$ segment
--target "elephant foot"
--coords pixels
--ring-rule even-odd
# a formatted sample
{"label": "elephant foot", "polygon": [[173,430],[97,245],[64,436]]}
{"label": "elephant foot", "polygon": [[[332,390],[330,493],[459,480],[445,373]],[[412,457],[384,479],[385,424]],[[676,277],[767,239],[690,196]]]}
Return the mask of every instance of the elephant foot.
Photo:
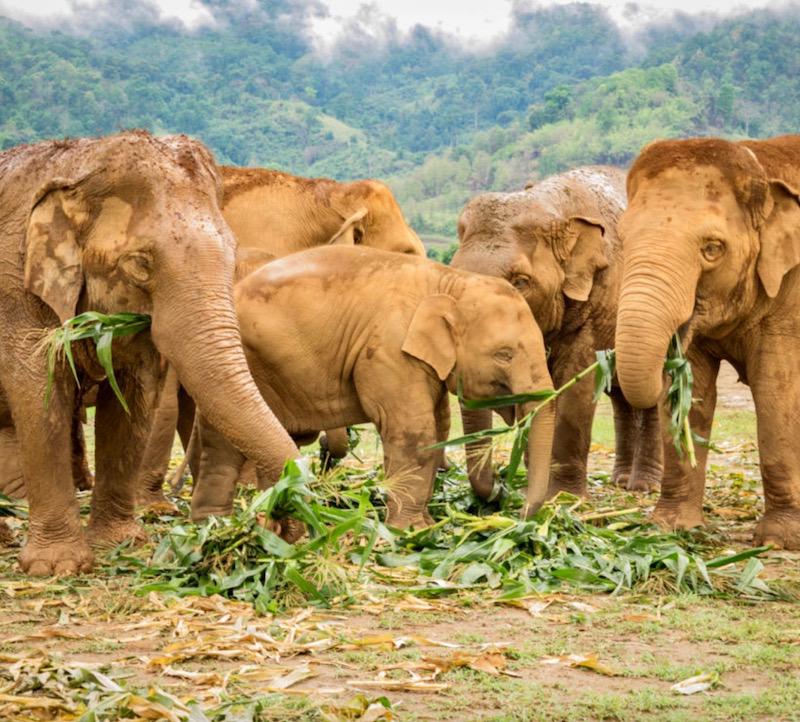
{"label": "elephant foot", "polygon": [[402,513],[396,513],[394,514],[390,511],[387,515],[385,523],[391,527],[404,530],[412,528],[418,530],[432,526],[435,522],[426,509],[424,512],[414,514]]}
{"label": "elephant foot", "polygon": [[688,504],[689,503],[667,505],[658,502],[652,516],[652,521],[667,530],[688,530],[693,528],[705,526],[705,522],[702,510],[702,507]]}
{"label": "elephant foot", "polygon": [[775,548],[796,551],[800,550],[800,510],[795,510],[767,512],[757,525],[754,534],[754,542],[755,546],[771,545]]}
{"label": "elephant foot", "polygon": [[157,515],[168,514],[175,514],[179,511],[176,505],[164,495],[163,491],[159,490],[158,492],[147,491],[139,495],[137,499],[137,509],[143,512],[150,512]]}
{"label": "elephant foot", "polygon": [[129,540],[136,544],[145,543],[148,538],[145,531],[138,521],[131,519],[105,520],[90,520],[87,530],[87,537],[91,546],[102,547],[113,547]]}
{"label": "elephant foot", "polygon": [[453,462],[449,458],[445,450],[442,450],[440,460],[438,464],[438,471],[446,472],[452,469],[454,466]]}
{"label": "elephant foot", "polygon": [[628,491],[643,492],[647,493],[659,487],[659,481],[643,475],[632,475],[625,480],[624,486]]}
{"label": "elephant foot", "polygon": [[278,519],[268,517],[262,513],[257,513],[256,518],[257,522],[263,527],[271,531],[289,544],[293,544],[299,540],[306,532],[306,525],[301,521],[290,517],[286,517]]}
{"label": "elephant foot", "polygon": [[215,516],[222,517],[231,515],[233,511],[232,505],[225,507],[196,507],[193,504],[191,511],[191,520],[195,523],[201,523],[211,516]]}
{"label": "elephant foot", "polygon": [[13,542],[14,536],[12,531],[4,520],[0,519],[0,545],[9,545]]}
{"label": "elephant foot", "polygon": [[563,491],[577,496],[584,497],[588,496],[588,486],[585,476],[578,479],[563,478],[551,479],[548,490],[548,498],[551,498]]}
{"label": "elephant foot", "polygon": [[94,476],[89,470],[85,470],[81,475],[75,478],[75,486],[78,491],[87,491],[93,489],[94,485]]}
{"label": "elephant foot", "polygon": [[30,538],[20,553],[19,562],[22,571],[32,576],[67,576],[90,571],[93,565],[94,558],[92,551],[83,535],[81,534],[76,538],[67,542],[42,544]]}

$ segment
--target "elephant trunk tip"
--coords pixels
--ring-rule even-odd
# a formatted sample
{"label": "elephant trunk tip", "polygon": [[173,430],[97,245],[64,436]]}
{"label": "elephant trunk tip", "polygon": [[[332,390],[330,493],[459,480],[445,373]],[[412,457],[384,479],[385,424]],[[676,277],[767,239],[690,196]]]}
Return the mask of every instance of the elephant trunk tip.
{"label": "elephant trunk tip", "polygon": [[644,378],[641,373],[631,374],[627,373],[618,366],[617,372],[621,389],[628,403],[636,409],[648,409],[658,404],[663,388],[664,378],[660,368],[654,370]]}

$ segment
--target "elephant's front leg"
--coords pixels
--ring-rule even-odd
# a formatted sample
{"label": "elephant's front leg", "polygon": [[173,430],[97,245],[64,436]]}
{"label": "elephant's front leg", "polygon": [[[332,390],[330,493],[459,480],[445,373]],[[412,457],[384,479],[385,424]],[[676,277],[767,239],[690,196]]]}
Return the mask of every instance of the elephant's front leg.
{"label": "elephant's front leg", "polygon": [[136,370],[125,370],[116,374],[131,413],[126,413],[107,381],[103,383],[98,393],[95,419],[96,473],[88,532],[91,543],[102,545],[115,545],[129,539],[140,541],[145,539],[145,532],[135,518],[135,510],[139,464],[146,446],[153,406],[157,397],[158,379],[158,361],[155,352],[142,353],[141,364]]}
{"label": "elephant's front leg", "polygon": [[613,408],[615,433],[615,463],[612,478],[615,484],[621,485],[631,491],[648,491],[658,486],[663,472],[663,444],[660,428],[658,407],[644,410],[636,410],[631,407],[618,387],[613,387],[610,396]]}
{"label": "elephant's front leg", "polygon": [[[577,384],[563,394],[556,402],[556,420],[549,494],[551,496],[563,490],[578,495],[585,495],[587,491],[587,463],[591,440],[592,421],[595,407],[592,384],[584,382]],[[561,386],[569,377],[554,379],[557,386]]]}
{"label": "elephant's front leg", "polygon": [[768,336],[763,340],[759,355],[753,366],[748,363],[747,374],[750,379],[756,409],[758,442],[761,474],[765,498],[765,512],[755,529],[754,540],[757,545],[771,544],[777,548],[800,551],[800,447],[797,442],[800,437],[800,387],[796,381],[800,372],[800,356],[797,352],[797,337]]}
{"label": "elephant's front leg", "polygon": [[193,434],[193,442],[199,450],[200,458],[200,470],[194,484],[191,507],[191,516],[193,521],[199,521],[213,515],[220,516],[229,515],[232,511],[236,486],[246,458],[220,433],[199,414]]}
{"label": "elephant's front leg", "polygon": [[[71,422],[74,406],[74,382],[64,374],[56,379],[47,411],[43,406],[46,384],[46,369],[33,368],[30,361],[19,361],[12,374],[3,378],[3,385],[7,393],[14,420],[20,452],[20,466],[26,486],[30,512],[27,539],[18,559],[22,570],[32,575],[71,574],[91,569],[93,556],[82,531],[71,470]],[[37,358],[32,351],[29,358]]]}
{"label": "elephant's front leg", "polygon": [[434,523],[427,509],[432,493],[436,470],[440,457],[438,450],[430,448],[437,443],[438,438],[435,414],[435,404],[429,397],[416,399],[416,404],[409,396],[404,404],[394,397],[392,406],[383,406],[373,420],[377,426],[383,443],[385,476],[388,492],[386,524],[398,528],[424,528]]}
{"label": "elephant's front leg", "polygon": [[[660,496],[653,514],[654,520],[663,526],[672,529],[687,529],[704,525],[703,503],[708,446],[696,444],[696,467],[692,469],[688,455],[678,453],[671,436],[669,426],[668,409],[663,408],[664,470]],[[694,381],[692,395],[695,400],[690,413],[689,420],[693,433],[706,439],[710,438],[716,401],[716,382],[720,361],[693,346],[686,353],[691,364]]]}

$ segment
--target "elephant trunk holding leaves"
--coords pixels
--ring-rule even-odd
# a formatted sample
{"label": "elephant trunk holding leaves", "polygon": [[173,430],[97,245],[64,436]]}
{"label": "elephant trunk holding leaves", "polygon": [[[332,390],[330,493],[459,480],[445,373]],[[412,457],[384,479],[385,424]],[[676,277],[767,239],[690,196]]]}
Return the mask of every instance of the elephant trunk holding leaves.
{"label": "elephant trunk holding leaves", "polygon": [[[608,167],[584,167],[548,178],[519,192],[482,194],[472,199],[464,208],[458,222],[459,247],[451,266],[507,279],[527,302],[541,328],[549,351],[549,368],[558,387],[595,361],[595,351],[614,348],[616,307],[621,271],[620,244],[616,229],[618,219],[625,206],[625,171]],[[625,400],[616,385],[610,393],[614,411],[616,436],[615,481],[635,490],[646,490],[660,482],[662,463],[662,446],[657,408],[636,412]],[[551,491],[566,490],[580,495],[586,492],[586,472],[595,404],[591,384],[585,382],[574,387],[557,400]],[[484,444],[476,443],[468,451],[470,479],[477,493],[486,499],[493,491],[493,472]],[[461,410],[466,434],[491,426],[491,411]]]}
{"label": "elephant trunk holding leaves", "polygon": [[143,534],[134,517],[135,476],[148,431],[151,408],[162,379],[160,353],[174,365],[181,379],[215,427],[258,464],[263,477],[277,478],[286,460],[298,457],[297,448],[259,395],[247,368],[232,300],[234,240],[219,208],[220,183],[212,157],[202,145],[182,136],[157,139],[144,132],[127,132],[104,138],[49,142],[16,148],[0,154],[1,261],[6,271],[0,294],[0,321],[6,337],[0,351],[0,419],[12,419],[19,448],[19,462],[31,506],[28,538],[19,558],[22,569],[30,574],[71,573],[89,569],[93,558],[80,524],[71,469],[72,432],[76,386],[65,362],[57,365],[48,407],[43,404],[48,380],[46,357],[37,346],[44,335],[77,313],[89,310],[111,313],[126,311],[151,315],[151,331],[113,342],[116,376],[131,412],[126,414],[107,382],[101,383],[96,404],[96,476],[88,533],[95,542],[114,543]]}
{"label": "elephant trunk holding leaves", "polygon": [[[632,166],[628,180],[629,205],[620,223],[625,252],[617,331],[617,370],[624,394],[636,406],[651,406],[663,393],[662,362],[672,335],[679,331],[693,369],[695,402],[689,418],[693,431],[709,439],[716,401],[716,379],[721,359],[729,361],[751,388],[756,407],[760,461],[766,504],[765,514],[756,528],[755,542],[800,550],[800,452],[796,440],[800,434],[800,346],[800,151],[800,136],[785,136],[769,140],[733,142],[712,138],[654,142],[645,148]],[[654,512],[657,519],[668,527],[687,528],[702,524],[707,445],[700,445],[694,470],[668,446],[661,496]]]}
{"label": "elephant trunk holding leaves", "polygon": [[[357,245],[424,257],[425,249],[420,239],[404,218],[401,210],[390,189],[380,181],[369,179],[341,182],[325,178],[306,178],[270,169],[221,166],[219,170],[223,183],[222,215],[233,230],[237,243],[237,277],[241,278],[268,260],[322,245]],[[172,371],[155,419],[154,425],[140,471],[139,492],[141,504],[159,504],[165,502],[162,486],[170,457],[176,426],[185,449],[188,444],[194,413],[193,401],[178,384]],[[324,439],[328,455],[335,459],[346,455],[348,448],[347,429],[328,430]],[[196,472],[197,458],[188,465]]]}
{"label": "elephant trunk holding leaves", "polygon": [[[485,398],[552,388],[541,333],[523,299],[505,281],[457,271],[421,258],[352,247],[326,247],[294,254],[264,266],[236,285],[235,296],[247,359],[259,389],[288,431],[299,440],[322,429],[366,422],[375,423],[382,438],[389,495],[387,522],[397,527],[426,526],[431,522],[427,509],[440,453],[431,446],[445,440],[448,430],[448,389],[454,393],[459,382],[466,398]],[[229,512],[243,456],[202,421],[199,428],[202,451],[201,471],[192,501],[192,518]],[[553,430],[553,411],[549,404],[533,420],[529,438],[528,511],[536,511],[546,497]],[[525,414],[533,408],[526,404],[518,412]]]}

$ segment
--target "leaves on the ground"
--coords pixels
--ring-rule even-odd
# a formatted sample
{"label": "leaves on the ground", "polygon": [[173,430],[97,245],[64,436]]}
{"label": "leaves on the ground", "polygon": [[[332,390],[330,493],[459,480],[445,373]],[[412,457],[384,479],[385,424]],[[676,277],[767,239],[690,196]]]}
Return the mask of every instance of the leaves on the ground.
{"label": "leaves on the ground", "polygon": [[672,691],[684,695],[690,695],[706,691],[714,687],[719,681],[719,676],[715,673],[703,673],[678,682],[671,687]]}

